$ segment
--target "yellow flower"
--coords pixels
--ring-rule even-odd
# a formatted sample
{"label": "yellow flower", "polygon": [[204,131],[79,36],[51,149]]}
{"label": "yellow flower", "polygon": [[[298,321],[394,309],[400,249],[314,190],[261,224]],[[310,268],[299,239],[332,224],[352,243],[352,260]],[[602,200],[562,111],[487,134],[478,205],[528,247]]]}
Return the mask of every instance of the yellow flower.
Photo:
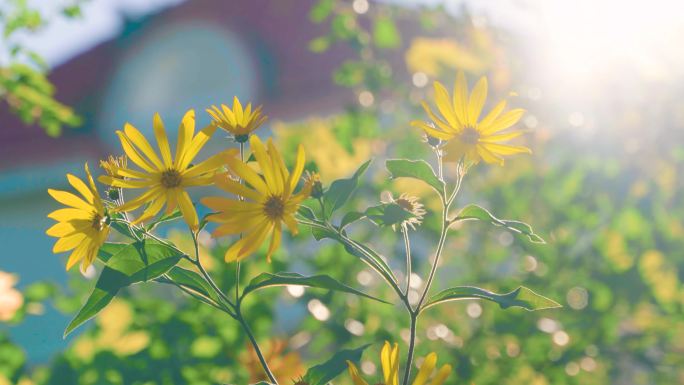
{"label": "yellow flower", "polygon": [[142,215],[133,222],[138,223],[155,216],[166,203],[166,214],[179,207],[186,222],[192,230],[198,229],[199,222],[195,208],[185,188],[193,186],[202,186],[211,185],[217,169],[222,166],[224,153],[217,154],[198,164],[190,165],[194,158],[216,130],[216,125],[208,125],[195,136],[195,115],[193,110],[189,110],[183,118],[179,130],[175,159],[172,158],[170,146],[160,114],[154,114],[153,126],[154,132],[161,155],[161,159],[144,136],[134,127],[127,123],[124,127],[124,131],[117,131],[124,151],[129,159],[143,171],[131,169],[113,162],[107,163],[108,175],[100,176],[99,181],[114,187],[142,189],[148,189],[144,193],[117,208],[116,211],[130,211],[136,209],[149,202]]}
{"label": "yellow flower", "polygon": [[234,96],[233,106],[232,110],[224,104],[221,105],[221,109],[215,106],[206,110],[214,120],[216,125],[232,134],[237,142],[246,142],[250,134],[262,125],[268,118],[262,115],[262,107],[260,106],[252,110],[252,106],[250,102],[244,110],[238,98]]}
{"label": "yellow flower", "polygon": [[448,142],[444,145],[445,161],[456,162],[463,158],[468,162],[478,163],[481,159],[488,163],[497,163],[503,166],[504,160],[501,156],[522,153],[531,153],[529,148],[522,146],[514,146],[501,143],[522,135],[523,131],[501,132],[518,122],[524,113],[524,109],[514,109],[503,113],[506,106],[505,100],[499,102],[483,119],[479,119],[487,97],[487,80],[485,76],[479,80],[469,97],[464,73],[460,71],[455,82],[453,100],[444,86],[438,82],[434,83],[436,105],[442,117],[437,116],[424,101],[423,106],[434,125],[421,121],[414,121],[410,124],[423,129],[428,135]]}
{"label": "yellow flower", "polygon": [[216,197],[203,198],[201,202],[218,213],[209,217],[209,220],[220,224],[212,234],[216,237],[232,234],[243,233],[243,237],[228,249],[225,255],[226,262],[239,261],[256,251],[270,233],[271,239],[267,255],[268,260],[280,244],[282,233],[282,224],[285,224],[294,236],[298,233],[297,223],[294,216],[301,202],[309,196],[312,184],[307,182],[301,192],[293,194],[304,168],[305,158],[303,147],[299,146],[294,171],[290,174],[286,168],[282,158],[270,139],[266,148],[257,136],[251,136],[250,146],[263,175],[257,174],[250,166],[235,157],[229,156],[227,162],[228,166],[233,173],[247,183],[251,188],[232,179],[226,174],[217,175],[215,179],[216,185],[230,193],[243,197],[245,200]]}
{"label": "yellow flower", "polygon": [[[433,373],[436,366],[437,356],[434,352],[428,355],[424,360],[412,384],[413,385],[442,385],[450,373],[452,369],[451,365],[443,365],[435,374],[430,381],[428,381]],[[381,351],[381,363],[383,374],[383,381],[377,385],[399,385],[399,357],[398,344],[391,345],[386,341]],[[361,377],[357,368],[351,361],[347,361],[349,372],[355,385],[368,385],[368,383]]]}
{"label": "yellow flower", "polygon": [[69,207],[56,210],[47,216],[59,222],[46,231],[47,235],[59,238],[53,248],[53,253],[60,253],[74,249],[67,262],[67,270],[78,262],[82,261],[81,268],[82,272],[91,265],[100,247],[105,241],[109,232],[105,208],[86,163],[85,168],[89,184],[87,186],[80,178],[67,173],[67,178],[72,187],[79,193],[81,197],[65,191],[48,189],[48,193],[56,200]]}

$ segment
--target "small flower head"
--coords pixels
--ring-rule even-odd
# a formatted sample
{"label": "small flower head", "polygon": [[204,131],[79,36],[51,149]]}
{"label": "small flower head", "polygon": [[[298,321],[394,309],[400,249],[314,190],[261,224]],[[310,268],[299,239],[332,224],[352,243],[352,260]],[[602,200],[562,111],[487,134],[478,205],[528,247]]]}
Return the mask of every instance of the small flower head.
{"label": "small flower head", "polygon": [[[452,369],[451,365],[444,365],[435,372],[437,356],[434,352],[428,355],[424,360],[412,384],[413,385],[443,385],[445,381]],[[399,353],[398,344],[391,345],[386,341],[381,351],[380,355],[383,378],[379,385],[399,385]],[[347,361],[349,373],[352,378],[354,385],[369,385],[361,376],[356,366],[351,361]]]}
{"label": "small flower head", "polygon": [[153,121],[154,132],[159,150],[158,154],[142,133],[130,124],[126,124],[123,131],[116,131],[127,157],[140,169],[127,168],[126,162],[119,161],[107,162],[103,166],[109,173],[98,178],[102,183],[119,188],[143,189],[146,191],[115,209],[118,211],[131,211],[149,203],[143,213],[133,223],[137,223],[155,217],[165,205],[167,215],[178,207],[190,229],[196,230],[200,225],[195,208],[186,190],[187,187],[212,185],[215,172],[223,165],[225,154],[217,154],[195,165],[191,163],[216,130],[216,126],[210,124],[195,135],[195,112],[191,110],[184,115],[179,129],[178,140],[174,158],[171,153],[171,149],[163,122],[159,114],[155,114]]}
{"label": "small flower head", "polygon": [[420,203],[419,198],[403,193],[397,198],[395,199],[390,192],[385,191],[381,200],[384,204],[393,204],[404,210],[408,215],[400,222],[391,225],[395,231],[397,225],[402,227],[409,226],[415,230],[415,226],[419,226],[422,222],[424,216],[426,212],[422,203]]}
{"label": "small flower head", "polygon": [[119,170],[127,168],[128,160],[127,155],[114,156],[110,155],[106,160],[100,160],[100,167],[105,171],[107,175],[117,178],[125,178],[120,174]]}
{"label": "small flower head", "polygon": [[478,163],[481,159],[488,163],[497,163],[503,166],[504,156],[522,153],[531,153],[529,148],[522,146],[515,146],[501,143],[522,135],[523,131],[500,132],[517,123],[524,113],[524,109],[515,109],[505,112],[506,100],[499,102],[484,118],[479,119],[487,97],[487,77],[482,77],[468,96],[468,88],[463,71],[458,73],[452,98],[446,88],[439,82],[434,82],[435,98],[437,108],[441,116],[437,116],[427,104],[423,102],[423,107],[430,118],[433,124],[422,121],[412,121],[412,125],[421,128],[427,135],[447,142],[443,147],[445,161],[456,162],[463,160],[467,163]]}
{"label": "small flower head", "polygon": [[206,110],[213,119],[214,124],[233,135],[237,142],[244,143],[249,139],[249,135],[261,126],[267,119],[266,115],[262,115],[262,107],[260,106],[252,110],[251,102],[243,109],[242,105],[236,96],[234,99],[232,109],[223,103],[220,108],[214,106]]}
{"label": "small flower head", "polygon": [[247,164],[233,156],[227,157],[227,164],[233,174],[246,182],[248,186],[232,179],[226,174],[216,175],[215,184],[224,190],[245,199],[217,197],[208,197],[201,200],[202,203],[218,213],[209,217],[210,221],[220,223],[213,233],[215,237],[243,233],[243,237],[227,250],[225,257],[226,262],[240,261],[256,251],[270,234],[271,239],[267,254],[268,260],[279,246],[281,241],[283,223],[294,236],[298,231],[295,215],[301,202],[311,194],[312,182],[308,181],[299,192],[295,194],[295,189],[303,172],[305,157],[303,148],[300,144],[294,169],[291,174],[287,169],[282,158],[270,139],[266,147],[257,136],[251,136],[250,146],[261,171],[260,175]]}
{"label": "small flower head", "polygon": [[304,177],[305,184],[308,184],[312,186],[311,191],[311,197],[315,199],[319,199],[323,196],[324,192],[322,183],[320,179],[320,175],[316,172],[312,172],[307,170]]}
{"label": "small flower head", "polygon": [[84,183],[82,179],[67,173],[67,178],[71,186],[79,193],[80,197],[70,192],[48,189],[48,193],[57,201],[67,206],[67,208],[57,209],[47,216],[59,222],[47,230],[46,234],[53,237],[59,238],[53,248],[53,253],[58,253],[73,250],[67,262],[67,270],[81,260],[81,270],[85,271],[92,263],[95,258],[100,247],[106,241],[109,231],[109,227],[107,215],[103,202],[99,195],[86,163],[85,168],[88,184]]}

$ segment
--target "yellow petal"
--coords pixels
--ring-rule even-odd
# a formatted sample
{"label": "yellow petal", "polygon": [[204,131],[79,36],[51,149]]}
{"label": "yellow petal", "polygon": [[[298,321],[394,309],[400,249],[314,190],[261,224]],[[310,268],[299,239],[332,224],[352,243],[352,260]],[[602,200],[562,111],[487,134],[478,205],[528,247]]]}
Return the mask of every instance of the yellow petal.
{"label": "yellow petal", "polygon": [[166,194],[160,193],[156,199],[152,201],[149,205],[143,212],[132,224],[137,224],[152,218],[157,215],[162,208],[166,200]]}
{"label": "yellow petal", "polygon": [[488,126],[482,126],[479,131],[484,135],[489,135],[500,131],[508,128],[517,123],[523,115],[526,110],[520,109],[513,109],[503,114],[499,117],[492,123]]}
{"label": "yellow petal", "polygon": [[166,134],[163,122],[159,114],[155,112],[153,120],[153,128],[154,132],[160,151],[165,168],[170,168],[172,165],[171,152],[169,143],[168,138]]}
{"label": "yellow petal", "polygon": [[48,218],[56,220],[60,222],[65,222],[75,220],[91,220],[93,217],[93,212],[80,209],[70,208],[65,208],[56,210],[48,214]]}
{"label": "yellow petal", "polygon": [[295,216],[287,215],[283,217],[283,221],[292,235],[295,236],[298,234],[298,224],[294,217]]}
{"label": "yellow petal", "polygon": [[510,155],[524,153],[531,153],[531,150],[529,148],[522,146],[514,146],[495,143],[484,143],[483,146],[488,150],[496,154],[505,155]]}
{"label": "yellow petal", "polygon": [[455,135],[449,134],[443,131],[437,129],[422,121],[412,121],[410,124],[415,127],[422,129],[427,135],[443,140],[448,140],[450,139]]}
{"label": "yellow petal", "polygon": [[494,120],[502,113],[505,108],[507,104],[507,100],[501,100],[478,124],[478,131],[481,131],[489,127]]}
{"label": "yellow petal", "polygon": [[215,211],[222,212],[233,212],[237,213],[241,212],[250,211],[261,210],[261,204],[252,202],[243,201],[221,197],[205,197],[200,200],[202,204],[210,208]]}
{"label": "yellow petal", "polygon": [[147,140],[137,128],[128,123],[124,124],[124,133],[130,140],[147,158],[158,170],[162,170],[164,168],[162,163],[157,154]]}
{"label": "yellow petal", "polygon": [[302,174],[305,164],[305,156],[303,144],[299,144],[297,153],[297,157],[296,161],[295,166],[288,182],[289,186],[289,192],[291,193],[295,189],[300,178]]}
{"label": "yellow petal", "polygon": [[458,118],[460,122],[469,122],[467,111],[468,97],[468,88],[466,80],[463,71],[459,71],[455,83],[454,88],[453,101],[454,109]]}
{"label": "yellow petal", "polygon": [[258,136],[255,135],[250,138],[250,147],[258,163],[267,185],[268,189],[271,194],[280,194],[282,191],[282,183],[279,187],[276,183],[274,172],[275,167],[271,160],[271,158],[267,153],[265,148]]}
{"label": "yellow petal", "polygon": [[241,196],[250,199],[254,201],[258,201],[262,200],[263,196],[257,192],[240,183],[233,180],[229,177],[227,173],[223,173],[215,176],[214,179],[216,186],[220,188],[237,196]]}
{"label": "yellow petal", "polygon": [[192,108],[185,113],[182,119],[179,129],[177,142],[177,146],[175,156],[175,162],[174,164],[177,168],[182,159],[187,146],[191,143],[195,130],[195,112]]}
{"label": "yellow petal", "polygon": [[67,178],[72,187],[78,191],[87,201],[88,203],[93,204],[94,202],[94,197],[93,193],[89,187],[79,178],[71,174],[67,174]]}
{"label": "yellow petal", "polygon": [[91,242],[83,242],[75,248],[68,258],[66,266],[66,270],[70,270],[73,266],[84,258],[87,252]]}
{"label": "yellow petal", "polygon": [[65,191],[56,190],[52,189],[48,189],[48,193],[58,202],[71,207],[81,209],[86,211],[93,210],[94,212],[94,207],[80,198],[73,194]]}
{"label": "yellow petal", "polygon": [[238,159],[229,157],[227,159],[227,163],[229,167],[235,174],[246,182],[250,185],[256,190],[260,193],[265,196],[269,194],[269,190],[261,177],[257,173],[244,163]]}
{"label": "yellow petal", "polygon": [[216,154],[203,161],[198,164],[191,167],[182,175],[185,177],[190,178],[204,174],[212,174],[218,169],[225,164],[225,156],[234,156],[238,149],[231,149],[226,151]]}
{"label": "yellow petal", "polygon": [[437,117],[426,103],[422,101],[422,105],[429,117],[437,126],[445,132],[454,134],[460,132],[462,125],[452,126],[447,123],[443,121]]}
{"label": "yellow petal", "polygon": [[496,163],[502,166],[503,166],[504,162],[503,158],[500,157],[489,150],[482,144],[477,146],[477,152],[480,157],[487,163]]}
{"label": "yellow petal", "polygon": [[494,142],[498,142],[507,141],[515,138],[525,133],[525,131],[512,131],[514,132],[510,132],[502,134],[486,136],[480,138],[480,142],[490,143]]}
{"label": "yellow petal", "polygon": [[487,96],[487,78],[482,76],[475,86],[470,96],[468,106],[468,125],[472,127],[476,125],[483,107],[485,103]]}
{"label": "yellow petal", "polygon": [[217,126],[213,125],[208,125],[201,130],[192,140],[186,148],[184,152],[181,157],[183,161],[177,161],[177,168],[180,170],[185,170],[188,166],[194,159],[197,155],[201,149],[207,142],[216,130]]}
{"label": "yellow petal", "polygon": [[443,365],[439,370],[438,372],[432,380],[430,385],[443,385],[447,377],[448,377],[452,370],[452,366],[447,364],[448,365]]}
{"label": "yellow petal", "polygon": [[435,80],[434,85],[435,101],[438,109],[447,122],[453,127],[456,127],[464,125],[459,120],[455,112],[450,99],[448,92],[444,86]]}
{"label": "yellow petal", "polygon": [[157,198],[157,196],[163,192],[162,188],[157,186],[148,190],[142,194],[135,198],[116,208],[116,211],[120,212],[127,211],[131,211],[136,209],[141,206],[145,203],[149,202]]}
{"label": "yellow petal", "polygon": [[80,244],[86,237],[86,233],[82,232],[78,232],[68,236],[58,239],[53,247],[53,253],[58,253],[70,250],[74,248]]}
{"label": "yellow petal", "polygon": [[381,351],[381,367],[382,365],[384,384],[391,385],[390,381],[392,377],[391,369],[393,364],[391,357],[392,349],[390,343],[386,340]]}
{"label": "yellow petal", "polygon": [[[236,215],[229,221],[216,221],[222,224],[215,228],[211,235],[215,238],[221,237],[226,235],[230,235],[244,233],[251,233],[255,227],[262,223],[264,220],[264,216],[254,215]],[[221,216],[221,214],[217,215],[211,215],[209,218],[210,222],[215,220],[211,219]]]}
{"label": "yellow petal", "polygon": [[199,222],[197,214],[194,206],[187,192],[183,190],[179,190],[177,193],[177,201],[180,208],[182,214],[186,222],[193,231],[196,231],[199,227]]}
{"label": "yellow petal", "polygon": [[155,185],[159,185],[159,182],[150,180],[149,179],[143,180],[138,180],[124,179],[112,177],[108,175],[102,175],[97,178],[101,183],[116,187],[129,188],[149,188]]}
{"label": "yellow petal", "polygon": [[131,140],[121,131],[116,131],[117,136],[118,135],[123,149],[128,158],[139,167],[144,170],[150,173],[156,172],[158,171],[152,163],[144,158],[143,156],[133,144]]}
{"label": "yellow petal", "polygon": [[86,220],[74,220],[66,222],[60,222],[55,224],[49,228],[46,232],[47,235],[54,237],[63,237],[67,236],[76,232],[83,231],[91,225],[90,221]]}
{"label": "yellow petal", "polygon": [[412,385],[425,385],[427,380],[432,373],[435,367],[437,359],[437,355],[433,352],[428,355],[424,360]]}
{"label": "yellow petal", "polygon": [[357,368],[351,361],[347,360],[348,370],[354,384],[355,385],[368,385],[368,383],[362,378],[361,377]]}
{"label": "yellow petal", "polygon": [[244,122],[243,108],[237,96],[234,96],[233,107],[233,111],[235,115],[236,120],[239,124]]}
{"label": "yellow petal", "polygon": [[269,221],[263,220],[252,232],[238,241],[227,250],[225,256],[225,261],[228,262],[239,261],[250,255],[260,247],[268,233],[270,225]]}
{"label": "yellow petal", "polygon": [[276,223],[274,226],[271,242],[269,248],[267,252],[267,261],[271,263],[271,256],[280,245],[281,241],[282,233],[282,227],[281,223]]}
{"label": "yellow petal", "polygon": [[[227,105],[223,104],[222,105],[222,109],[224,114],[231,126],[235,126],[239,123],[236,120],[235,114],[233,112]],[[231,127],[223,127],[227,129]]]}

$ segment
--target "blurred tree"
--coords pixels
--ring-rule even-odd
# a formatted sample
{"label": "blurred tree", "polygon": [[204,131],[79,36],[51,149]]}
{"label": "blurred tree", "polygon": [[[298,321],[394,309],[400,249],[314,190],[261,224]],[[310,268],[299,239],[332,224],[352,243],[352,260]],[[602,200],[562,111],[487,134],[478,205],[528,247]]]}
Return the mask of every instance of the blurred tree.
{"label": "blurred tree", "polygon": [[[48,78],[49,68],[42,56],[38,53],[26,47],[21,40],[22,36],[36,32],[47,25],[48,21],[42,16],[41,11],[32,6],[27,0],[9,0],[0,4],[0,29],[2,29],[3,43],[0,47],[4,52],[0,52],[0,98],[6,102],[10,110],[18,116],[25,124],[39,124],[49,136],[59,136],[64,126],[76,126],[80,124],[81,120],[70,107],[61,103],[54,98],[55,88]],[[72,18],[81,17],[80,4],[87,0],[73,0],[71,4],[61,7],[61,14],[65,17]]]}

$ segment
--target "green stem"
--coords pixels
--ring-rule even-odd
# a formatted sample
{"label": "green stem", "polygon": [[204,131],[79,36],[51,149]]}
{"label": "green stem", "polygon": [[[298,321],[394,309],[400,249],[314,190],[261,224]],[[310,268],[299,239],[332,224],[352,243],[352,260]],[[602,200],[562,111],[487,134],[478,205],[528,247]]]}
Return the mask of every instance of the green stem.
{"label": "green stem", "polygon": [[407,277],[406,280],[406,288],[405,293],[408,297],[409,292],[411,283],[412,267],[411,254],[410,241],[408,233],[408,229],[406,225],[402,223],[401,227],[401,231],[403,236],[405,246],[406,262],[406,273]]}
{"label": "green stem", "polygon": [[249,326],[242,316],[238,305],[237,310],[236,318],[241,325],[245,333],[248,337],[252,345],[264,371],[267,376],[272,383],[278,385],[278,383],[274,375],[270,369],[266,360]]}
{"label": "green stem", "polygon": [[415,349],[416,333],[417,323],[417,318],[418,314],[410,311],[410,319],[411,323],[410,328],[410,336],[408,353],[404,372],[403,385],[407,385],[410,375],[412,367],[412,363]]}

